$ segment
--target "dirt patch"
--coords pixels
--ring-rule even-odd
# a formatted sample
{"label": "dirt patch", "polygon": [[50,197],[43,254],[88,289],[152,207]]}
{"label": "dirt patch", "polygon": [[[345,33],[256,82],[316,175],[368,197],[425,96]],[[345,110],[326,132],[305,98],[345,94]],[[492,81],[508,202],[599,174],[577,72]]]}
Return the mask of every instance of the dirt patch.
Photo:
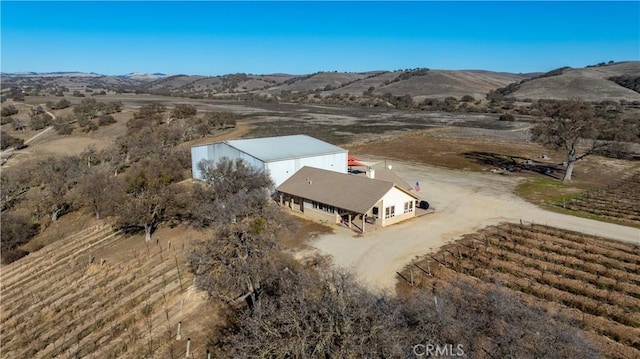
{"label": "dirt patch", "polygon": [[460,170],[466,170],[479,171],[488,169],[492,164],[484,162],[482,158],[474,158],[473,153],[495,154],[497,156],[511,157],[515,156],[526,159],[536,159],[545,154],[549,157],[549,162],[561,162],[559,153],[551,153],[546,149],[536,144],[528,143],[515,143],[511,141],[502,141],[442,136],[450,129],[435,129],[420,131],[416,131],[378,141],[347,146],[351,153],[358,155],[371,155],[384,158],[402,160]]}
{"label": "dirt patch", "polygon": [[243,121],[238,121],[235,128],[229,130],[212,136],[203,138],[185,143],[184,146],[188,146],[188,147],[212,143],[215,142],[221,142],[229,140],[241,138],[252,130],[253,126],[248,123]]}
{"label": "dirt patch", "polygon": [[113,143],[111,141],[99,138],[84,137],[78,136],[71,136],[69,137],[64,137],[39,145],[37,149],[32,152],[35,153],[47,155],[47,154],[58,155],[76,155],[82,153],[88,146],[95,146],[97,150],[101,150],[105,149]]}
{"label": "dirt patch", "polygon": [[286,250],[303,250],[309,248],[309,242],[314,240],[319,236],[333,233],[333,228],[315,221],[310,220],[294,212],[289,212],[288,214],[294,223],[295,230],[288,233],[282,238],[280,244]]}

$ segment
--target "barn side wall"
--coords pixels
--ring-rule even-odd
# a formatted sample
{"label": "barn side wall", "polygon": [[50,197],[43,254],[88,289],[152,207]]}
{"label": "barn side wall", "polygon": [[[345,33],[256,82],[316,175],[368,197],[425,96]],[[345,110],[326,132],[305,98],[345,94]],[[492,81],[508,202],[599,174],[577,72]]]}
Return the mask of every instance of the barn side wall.
{"label": "barn side wall", "polygon": [[266,163],[266,167],[274,182],[276,187],[281,184],[303,167],[306,166],[312,167],[343,173],[347,173],[347,152],[342,153],[328,154],[309,157],[287,159],[276,161]]}
{"label": "barn side wall", "polygon": [[202,180],[202,174],[197,167],[199,162],[203,160],[212,160],[214,163],[225,157],[232,160],[239,159],[243,159],[248,164],[259,169],[265,169],[265,164],[261,161],[224,143],[215,143],[207,145],[191,147],[192,169],[192,178]]}

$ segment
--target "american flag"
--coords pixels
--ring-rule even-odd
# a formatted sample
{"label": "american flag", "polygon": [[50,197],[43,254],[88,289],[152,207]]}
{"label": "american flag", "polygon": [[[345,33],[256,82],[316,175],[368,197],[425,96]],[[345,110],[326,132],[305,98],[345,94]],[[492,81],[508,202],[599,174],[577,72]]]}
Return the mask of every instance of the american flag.
{"label": "american flag", "polygon": [[420,186],[418,181],[416,181],[415,185],[415,189],[416,191],[420,191]]}

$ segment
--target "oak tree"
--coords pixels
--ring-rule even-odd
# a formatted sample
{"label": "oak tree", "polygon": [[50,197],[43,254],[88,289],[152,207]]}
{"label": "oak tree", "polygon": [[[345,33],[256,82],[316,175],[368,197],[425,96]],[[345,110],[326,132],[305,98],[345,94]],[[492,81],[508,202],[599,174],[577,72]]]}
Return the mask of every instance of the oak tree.
{"label": "oak tree", "polygon": [[571,181],[574,168],[576,162],[611,144],[611,141],[603,141],[603,134],[610,125],[595,115],[594,107],[589,103],[581,100],[564,100],[562,101],[547,101],[541,109],[546,117],[532,129],[533,140],[551,149],[563,151],[566,155],[566,170],[562,182]]}

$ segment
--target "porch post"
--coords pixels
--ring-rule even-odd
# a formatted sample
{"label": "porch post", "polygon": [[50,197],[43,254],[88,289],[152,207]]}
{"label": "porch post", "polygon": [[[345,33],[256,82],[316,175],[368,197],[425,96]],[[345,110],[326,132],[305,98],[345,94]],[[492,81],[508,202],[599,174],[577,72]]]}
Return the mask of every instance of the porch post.
{"label": "porch post", "polygon": [[365,233],[365,228],[366,218],[366,214],[363,214],[362,217],[362,233]]}
{"label": "porch post", "polygon": [[352,220],[350,212],[348,215],[348,225],[351,230],[352,228]]}

